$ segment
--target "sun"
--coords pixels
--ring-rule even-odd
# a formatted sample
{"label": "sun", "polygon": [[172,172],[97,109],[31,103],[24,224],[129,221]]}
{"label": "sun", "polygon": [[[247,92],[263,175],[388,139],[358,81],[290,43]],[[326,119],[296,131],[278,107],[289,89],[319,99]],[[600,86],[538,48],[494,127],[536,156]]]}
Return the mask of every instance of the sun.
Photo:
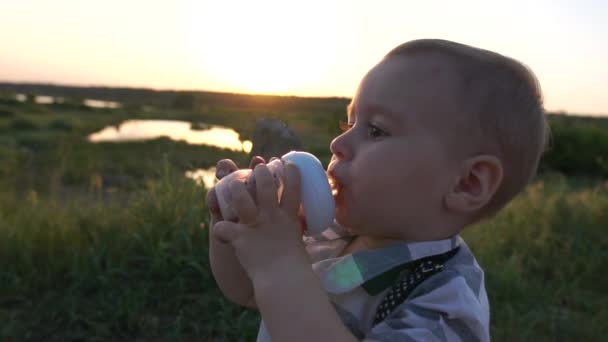
{"label": "sun", "polygon": [[333,44],[333,31],[309,21],[319,13],[305,13],[310,7],[297,8],[284,1],[245,1],[236,3],[227,1],[201,2],[193,11],[190,18],[191,49],[196,58],[193,62],[204,67],[203,75],[224,89],[231,89],[238,92],[276,94],[285,95],[309,91],[320,83],[327,73]]}
{"label": "sun", "polygon": [[[304,68],[298,68],[288,56],[283,56],[276,46],[265,46],[261,49],[256,49],[251,42],[244,42],[239,46],[223,51],[224,58],[218,55],[217,68],[219,78],[233,87],[240,89],[249,93],[262,93],[285,94],[290,93],[297,84],[305,81],[306,75]],[[271,45],[269,44],[259,44],[262,45]]]}

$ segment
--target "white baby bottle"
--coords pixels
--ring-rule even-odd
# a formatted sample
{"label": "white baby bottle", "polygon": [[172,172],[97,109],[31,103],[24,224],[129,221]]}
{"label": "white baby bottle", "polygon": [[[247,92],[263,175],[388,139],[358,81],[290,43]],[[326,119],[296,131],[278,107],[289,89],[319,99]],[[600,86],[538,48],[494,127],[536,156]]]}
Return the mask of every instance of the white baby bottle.
{"label": "white baby bottle", "polygon": [[[299,169],[301,182],[301,200],[303,212],[306,219],[307,235],[313,236],[322,232],[334,222],[335,214],[335,205],[327,175],[320,161],[313,155],[306,152],[292,151],[268,163],[267,166],[275,178],[279,199],[283,189],[283,169],[286,162],[291,162]],[[252,175],[252,169],[240,169],[226,176],[215,186],[217,198],[221,213],[224,219],[235,221],[236,215],[230,204],[231,200],[227,185],[233,181],[247,182]]]}

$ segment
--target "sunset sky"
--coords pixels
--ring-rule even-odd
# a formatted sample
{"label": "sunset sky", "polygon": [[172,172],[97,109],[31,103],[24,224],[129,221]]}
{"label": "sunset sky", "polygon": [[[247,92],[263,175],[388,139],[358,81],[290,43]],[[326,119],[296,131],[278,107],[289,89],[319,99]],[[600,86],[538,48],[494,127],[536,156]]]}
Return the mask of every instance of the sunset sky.
{"label": "sunset sky", "polygon": [[547,109],[589,114],[608,114],[608,1],[595,0],[567,1],[563,0],[511,1],[431,1],[281,0],[172,0],[0,0],[0,81],[20,81],[80,85],[126,86],[165,89],[186,89],[310,96],[352,96],[362,76],[391,48],[408,40],[422,38],[443,38],[492,50],[521,60],[535,71],[542,84]]}

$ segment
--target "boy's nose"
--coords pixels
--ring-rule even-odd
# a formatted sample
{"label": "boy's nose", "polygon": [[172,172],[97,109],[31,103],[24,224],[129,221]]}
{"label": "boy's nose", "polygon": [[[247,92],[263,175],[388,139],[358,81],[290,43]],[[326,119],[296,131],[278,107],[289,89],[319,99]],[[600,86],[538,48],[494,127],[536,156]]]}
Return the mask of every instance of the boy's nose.
{"label": "boy's nose", "polygon": [[351,149],[348,144],[348,132],[346,132],[333,139],[330,145],[330,151],[339,159],[343,159],[348,160],[352,158],[352,153]]}

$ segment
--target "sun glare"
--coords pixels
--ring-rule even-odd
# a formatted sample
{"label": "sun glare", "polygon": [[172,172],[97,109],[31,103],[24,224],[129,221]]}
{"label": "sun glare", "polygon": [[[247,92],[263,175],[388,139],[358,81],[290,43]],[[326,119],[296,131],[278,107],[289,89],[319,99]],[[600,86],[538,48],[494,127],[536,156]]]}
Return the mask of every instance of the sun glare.
{"label": "sun glare", "polygon": [[[299,70],[290,66],[290,61],[284,58],[278,58],[277,53],[271,53],[269,48],[265,48],[265,51],[256,51],[254,46],[248,44],[244,46],[233,46],[229,49],[224,50],[221,56],[218,53],[216,62],[218,75],[225,82],[236,88],[240,88],[250,93],[289,93],[291,88],[306,75],[301,69]],[[236,58],[229,56],[240,56]]]}
{"label": "sun glare", "polygon": [[294,6],[292,2],[272,1],[240,2],[236,9],[233,3],[224,1],[204,2],[197,5],[190,22],[193,45],[191,49],[198,60],[198,65],[205,65],[204,75],[226,88],[241,92],[258,93],[291,94],[318,86],[327,72],[328,58],[335,47],[333,30],[327,30],[325,23],[330,22],[331,12],[323,13],[306,13],[312,11],[310,6]]}

